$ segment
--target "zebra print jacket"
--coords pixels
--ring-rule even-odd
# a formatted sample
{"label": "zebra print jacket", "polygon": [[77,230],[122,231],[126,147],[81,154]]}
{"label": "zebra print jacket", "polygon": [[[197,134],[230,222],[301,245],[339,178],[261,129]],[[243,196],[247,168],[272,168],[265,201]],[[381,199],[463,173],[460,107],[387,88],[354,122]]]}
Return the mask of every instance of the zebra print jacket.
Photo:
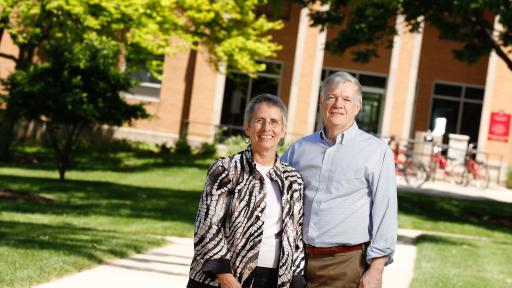
{"label": "zebra print jacket", "polygon": [[[256,169],[250,148],[231,156],[219,159],[209,168],[204,190],[201,197],[197,214],[194,235],[194,255],[190,270],[188,288],[220,287],[215,274],[222,273],[232,273],[243,287],[251,287],[253,278],[253,271],[256,266],[263,232],[263,221],[261,216],[265,209],[265,197],[264,178]],[[278,287],[305,287],[305,281],[303,275],[305,258],[302,229],[303,211],[303,180],[296,170],[278,158],[268,174],[270,179],[277,182],[282,194],[282,211],[283,227],[279,265]]]}

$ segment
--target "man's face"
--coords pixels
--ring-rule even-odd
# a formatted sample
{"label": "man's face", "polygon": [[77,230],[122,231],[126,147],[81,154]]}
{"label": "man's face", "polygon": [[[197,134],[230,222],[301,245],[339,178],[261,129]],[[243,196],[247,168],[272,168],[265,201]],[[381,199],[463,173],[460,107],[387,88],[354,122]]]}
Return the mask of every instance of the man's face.
{"label": "man's face", "polygon": [[343,131],[349,128],[355,120],[356,115],[359,111],[361,104],[357,99],[356,94],[357,90],[357,86],[350,82],[345,82],[343,83],[333,84],[328,86],[323,96],[320,97],[320,105],[323,116],[324,124],[327,128],[338,128]]}

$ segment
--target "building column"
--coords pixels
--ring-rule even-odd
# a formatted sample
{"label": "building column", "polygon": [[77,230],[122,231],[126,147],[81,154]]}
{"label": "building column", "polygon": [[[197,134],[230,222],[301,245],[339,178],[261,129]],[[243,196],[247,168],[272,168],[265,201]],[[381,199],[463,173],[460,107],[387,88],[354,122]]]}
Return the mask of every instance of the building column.
{"label": "building column", "polygon": [[311,8],[302,8],[300,15],[299,26],[293,66],[290,96],[288,104],[287,138],[296,139],[300,137],[313,132],[314,128],[318,103],[319,89],[322,68],[324,55],[324,49],[326,37],[326,30],[322,31],[317,27],[310,27],[308,14]]}
{"label": "building column", "polygon": [[398,33],[394,38],[394,43],[392,53],[384,107],[384,113],[382,123],[381,134],[385,136],[396,135],[406,139],[412,135],[411,127],[414,120],[414,115],[416,92],[416,87],[423,35],[423,26],[418,33],[411,33],[406,30],[405,20],[403,15],[397,15],[396,28]]}
{"label": "building column", "polygon": [[[512,105],[510,105],[512,97],[512,72],[501,58],[498,57],[496,53],[492,51],[489,59],[484,98],[481,117],[477,150],[486,152],[490,154],[480,154],[481,160],[487,161],[490,166],[491,180],[494,181],[499,177],[501,184],[506,181],[508,169],[512,163],[512,133],[509,133],[508,138],[503,138],[498,141],[488,138],[493,138],[489,132],[491,113],[496,112],[512,114]],[[495,20],[495,31],[502,28],[497,18]],[[511,128],[509,123],[509,130]]]}
{"label": "building column", "polygon": [[220,124],[223,100],[226,77],[225,73],[216,71],[214,67],[208,61],[208,56],[206,51],[201,49],[197,54],[193,76],[190,100],[190,107],[187,120],[187,139],[192,142],[213,142],[219,123]]}

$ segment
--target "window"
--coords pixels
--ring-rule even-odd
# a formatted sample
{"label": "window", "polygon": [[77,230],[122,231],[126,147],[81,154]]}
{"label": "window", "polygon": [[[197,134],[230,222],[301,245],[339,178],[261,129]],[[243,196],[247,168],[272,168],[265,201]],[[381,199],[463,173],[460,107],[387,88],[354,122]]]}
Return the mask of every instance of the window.
{"label": "window", "polygon": [[247,104],[251,98],[260,94],[267,93],[275,95],[279,97],[279,92],[282,64],[277,61],[257,61],[260,63],[265,63],[266,67],[265,71],[259,72],[256,78],[251,78],[245,73],[233,70],[228,71],[226,79],[222,112],[221,117],[221,125],[225,128],[221,135],[225,137],[242,134],[243,130],[242,128],[245,109]]}
{"label": "window", "polygon": [[[133,87],[129,93],[125,93],[128,97],[133,98],[140,99],[145,101],[154,102],[158,102],[160,98],[161,84],[161,80],[156,78],[144,67],[140,67],[132,73],[132,78],[138,82],[137,86]],[[160,61],[164,61],[163,57]]]}
{"label": "window", "polygon": [[447,119],[446,130],[444,141],[448,141],[448,134],[452,133],[468,135],[470,138],[470,142],[477,142],[484,94],[484,89],[480,87],[467,86],[454,84],[438,83],[434,83],[433,95],[430,122],[430,129],[433,130],[435,119],[439,117],[444,117]]}
{"label": "window", "polygon": [[[387,80],[385,76],[348,71],[344,70],[358,79],[362,85],[363,95],[363,105],[357,116],[356,121],[360,129],[369,133],[377,135],[379,132],[383,106],[383,101],[385,93],[386,83]],[[328,68],[324,68],[322,71],[322,82],[329,76],[341,70]],[[322,121],[322,115],[318,106],[316,125],[315,124],[316,130],[321,129],[323,124]]]}

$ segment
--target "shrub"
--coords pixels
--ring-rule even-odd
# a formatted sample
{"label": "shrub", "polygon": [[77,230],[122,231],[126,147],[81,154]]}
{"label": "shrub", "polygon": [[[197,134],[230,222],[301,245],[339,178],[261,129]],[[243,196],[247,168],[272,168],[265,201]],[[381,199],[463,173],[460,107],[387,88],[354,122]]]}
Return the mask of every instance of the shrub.
{"label": "shrub", "polygon": [[509,170],[507,177],[506,187],[510,189],[512,189],[512,170]]}
{"label": "shrub", "polygon": [[279,146],[278,148],[278,152],[279,156],[283,155],[286,150],[290,147],[293,142],[284,142],[284,144]]}
{"label": "shrub", "polygon": [[227,154],[230,155],[234,154],[242,150],[245,150],[248,145],[245,141],[245,137],[244,137],[240,135],[235,135],[237,136],[232,136],[228,138],[224,141],[224,145],[226,145],[227,150]]}
{"label": "shrub", "polygon": [[175,143],[174,152],[175,154],[180,155],[190,155],[191,153],[191,148],[186,139],[178,139]]}
{"label": "shrub", "polygon": [[159,145],[159,154],[166,156],[166,155],[170,155],[172,152],[172,146],[168,146],[167,143],[163,143]]}
{"label": "shrub", "polygon": [[211,144],[207,142],[202,142],[198,150],[198,154],[202,156],[207,156],[205,157],[214,156],[217,152],[217,148],[215,144]]}

